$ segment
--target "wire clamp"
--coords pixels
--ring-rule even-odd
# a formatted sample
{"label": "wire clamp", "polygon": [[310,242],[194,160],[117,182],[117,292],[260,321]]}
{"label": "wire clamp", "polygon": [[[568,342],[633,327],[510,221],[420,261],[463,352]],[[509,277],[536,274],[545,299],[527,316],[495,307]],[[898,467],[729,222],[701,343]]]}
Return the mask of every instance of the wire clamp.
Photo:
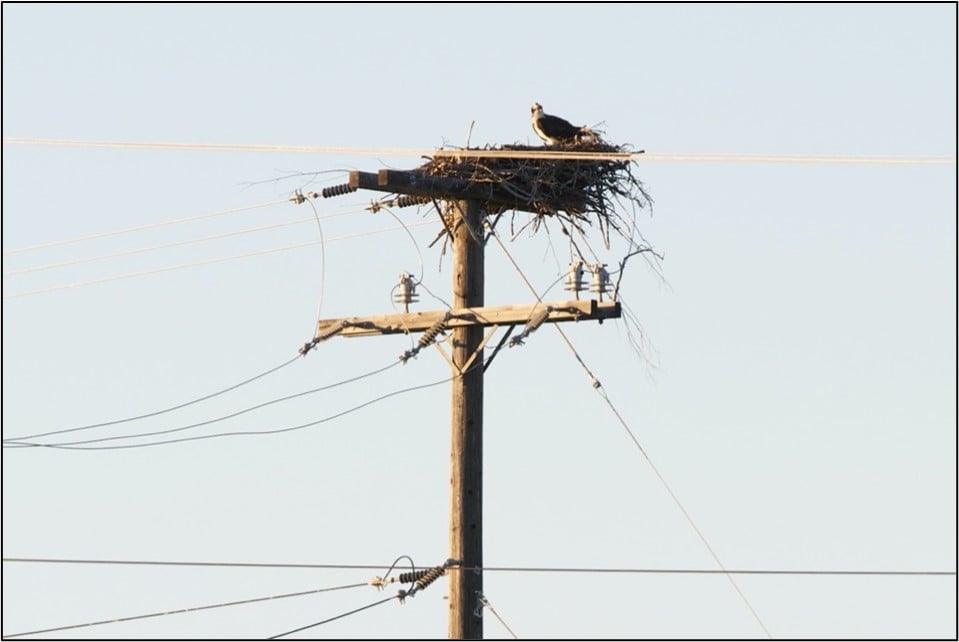
{"label": "wire clamp", "polygon": [[488,602],[483,594],[479,591],[474,591],[477,599],[477,605],[474,609],[473,613],[474,617],[479,618],[483,618],[483,611],[484,607],[488,606]]}
{"label": "wire clamp", "polygon": [[300,354],[304,356],[311,350],[315,348],[318,343],[328,339],[338,334],[352,325],[348,320],[343,319],[320,332],[310,341],[304,344],[299,350]]}

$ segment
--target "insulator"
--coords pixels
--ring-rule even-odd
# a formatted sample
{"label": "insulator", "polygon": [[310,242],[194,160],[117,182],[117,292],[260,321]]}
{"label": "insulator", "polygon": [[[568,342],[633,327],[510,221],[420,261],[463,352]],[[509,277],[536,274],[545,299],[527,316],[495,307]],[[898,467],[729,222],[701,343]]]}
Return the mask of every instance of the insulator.
{"label": "insulator", "polygon": [[331,338],[349,326],[349,322],[345,320],[341,320],[340,322],[331,326],[317,335],[315,341],[322,341]]}
{"label": "insulator", "polygon": [[532,316],[526,327],[526,333],[529,334],[536,330],[547,318],[552,310],[552,307],[547,306],[540,309],[536,314]]}
{"label": "insulator", "polygon": [[408,305],[418,300],[418,296],[415,290],[415,283],[410,274],[404,272],[400,276],[400,280],[398,286],[394,289],[395,293],[393,298],[394,302],[399,304]]}
{"label": "insulator", "polygon": [[324,188],[320,191],[323,198],[328,198],[338,196],[357,191],[358,187],[353,187],[348,183],[343,183],[345,184],[336,185]]}
{"label": "insulator", "polygon": [[428,203],[432,200],[429,197],[409,195],[401,195],[394,200],[394,206],[400,208]]}
{"label": "insulator", "polygon": [[596,293],[602,294],[608,292],[610,283],[609,280],[609,273],[605,268],[605,264],[601,264],[597,263],[590,266],[592,276],[592,280],[590,286],[590,291]]}
{"label": "insulator", "polygon": [[447,329],[448,325],[448,319],[444,318],[434,324],[423,333],[420,338],[418,344],[420,348],[425,348],[432,344],[440,333]]}
{"label": "insulator", "polygon": [[566,276],[564,289],[577,293],[583,290],[584,286],[583,276],[584,272],[583,263],[580,261],[570,262],[569,270]]}
{"label": "insulator", "polygon": [[431,570],[429,569],[425,569],[418,571],[414,571],[402,573],[399,575],[398,582],[405,584],[410,583],[418,582],[422,578]]}
{"label": "insulator", "polygon": [[426,571],[421,577],[416,580],[416,585],[419,590],[423,590],[437,579],[445,574],[446,570],[442,567],[435,567]]}

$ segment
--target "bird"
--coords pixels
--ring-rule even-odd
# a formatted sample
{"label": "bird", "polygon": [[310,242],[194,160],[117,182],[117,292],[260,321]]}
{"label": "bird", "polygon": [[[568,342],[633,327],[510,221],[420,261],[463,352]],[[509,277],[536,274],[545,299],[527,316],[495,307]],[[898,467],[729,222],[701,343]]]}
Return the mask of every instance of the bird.
{"label": "bird", "polygon": [[531,107],[531,116],[533,131],[548,145],[553,145],[581,140],[583,136],[596,138],[598,134],[584,126],[575,126],[566,120],[556,116],[544,114],[542,106],[535,101]]}

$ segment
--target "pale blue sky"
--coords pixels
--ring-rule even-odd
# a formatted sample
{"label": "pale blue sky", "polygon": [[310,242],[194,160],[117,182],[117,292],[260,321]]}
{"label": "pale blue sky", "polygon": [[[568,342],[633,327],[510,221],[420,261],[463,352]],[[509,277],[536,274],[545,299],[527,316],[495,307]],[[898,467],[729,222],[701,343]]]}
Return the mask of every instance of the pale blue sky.
{"label": "pale blue sky", "polygon": [[[592,5],[358,6],[3,5],[3,129],[5,137],[407,148],[463,145],[473,120],[472,144],[535,143],[528,116],[532,101],[577,123],[602,124],[610,140],[654,153],[956,156],[956,5]],[[639,217],[641,231],[662,252],[665,283],[637,260],[626,271],[622,293],[647,331],[648,361],[631,352],[623,322],[566,327],[572,341],[728,569],[956,570],[956,164],[922,165],[639,162],[635,169],[657,202]],[[8,448],[3,451],[3,554],[7,557],[353,564],[384,564],[405,553],[423,567],[447,558],[449,393],[447,384],[399,396],[325,424],[284,435],[214,439],[151,448],[95,452]],[[15,298],[32,290],[317,240],[314,222],[29,274],[6,272],[310,217],[308,206],[289,203],[131,234],[3,256],[3,433],[5,438],[138,415],[207,394],[281,363],[313,334],[322,275],[320,246]],[[521,348],[502,352],[486,376],[485,563],[490,566],[715,568],[706,550],[555,332],[543,328]],[[310,188],[345,181],[345,170],[416,166],[418,157],[64,148],[3,145],[3,250],[284,199],[306,179],[259,183],[295,172],[324,172]],[[521,638],[761,637],[762,631],[723,576],[487,573],[484,591],[498,612]],[[3,564],[3,634],[367,581],[376,571]],[[742,577],[736,580],[774,637],[953,637],[956,633],[956,578],[952,577]],[[266,637],[351,610],[389,594],[360,589],[67,631],[64,637]],[[384,367],[410,344],[396,336],[327,341],[306,359],[246,388],[174,414],[77,435],[94,437],[176,427]],[[323,317],[390,312],[389,291],[401,271],[419,272],[418,256],[406,233],[395,231],[326,244]],[[398,389],[443,380],[449,368],[429,350],[401,369],[223,423],[225,430],[279,428],[318,419]],[[387,604],[307,632],[317,637],[445,637],[445,579],[403,605]],[[388,214],[361,211],[376,194],[362,192],[316,203],[320,215],[358,210],[323,222],[327,238],[397,226]],[[538,289],[554,282],[568,249],[525,234],[507,246]],[[489,245],[486,301],[492,305],[529,303],[532,297],[498,247]],[[410,228],[423,251],[424,283],[441,297],[449,295],[449,257],[427,247],[439,228],[436,223]],[[612,265],[624,254],[622,242],[601,254]],[[405,223],[420,223],[425,212],[396,210]],[[486,637],[508,634],[487,615]],[[424,294],[419,310],[442,305]]]}

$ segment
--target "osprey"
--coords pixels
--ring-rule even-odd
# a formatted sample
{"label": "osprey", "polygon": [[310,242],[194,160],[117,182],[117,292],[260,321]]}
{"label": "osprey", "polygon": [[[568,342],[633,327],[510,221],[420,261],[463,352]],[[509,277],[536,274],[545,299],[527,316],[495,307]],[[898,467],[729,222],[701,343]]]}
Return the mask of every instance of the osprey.
{"label": "osprey", "polygon": [[554,145],[578,140],[583,136],[595,138],[597,134],[585,126],[579,127],[573,125],[564,119],[543,113],[543,107],[538,103],[534,103],[531,108],[532,127],[537,135],[549,145]]}

